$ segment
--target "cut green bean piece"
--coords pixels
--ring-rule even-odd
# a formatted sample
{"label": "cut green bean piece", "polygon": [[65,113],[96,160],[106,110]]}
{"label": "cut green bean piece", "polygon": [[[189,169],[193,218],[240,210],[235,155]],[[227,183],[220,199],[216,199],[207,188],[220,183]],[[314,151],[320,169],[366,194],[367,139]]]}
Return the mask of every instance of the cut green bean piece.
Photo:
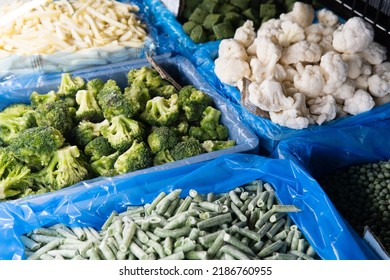
{"label": "cut green bean piece", "polygon": [[190,251],[185,253],[185,258],[189,260],[207,260],[207,252],[205,251]]}
{"label": "cut green bean piece", "polygon": [[280,253],[278,252],[273,255],[273,260],[296,260],[298,257],[292,254]]}
{"label": "cut green bean piece", "polygon": [[143,231],[139,228],[137,228],[136,231],[135,235],[142,243],[146,244],[148,242],[149,238],[144,231]]}
{"label": "cut green bean piece", "polygon": [[197,226],[200,230],[215,226],[224,224],[232,221],[232,218],[231,213],[225,213],[211,218],[207,220],[203,220],[198,223]]}
{"label": "cut green bean piece", "polygon": [[42,254],[39,258],[41,260],[54,260],[55,258],[53,256],[46,253]]}
{"label": "cut green bean piece", "polygon": [[305,252],[306,248],[306,243],[305,239],[299,239],[298,242],[297,250],[301,252]]}
{"label": "cut green bean piece", "polygon": [[209,202],[214,202],[215,198],[215,194],[211,192],[207,194],[206,200]]}
{"label": "cut green bean piece", "polygon": [[299,258],[306,260],[313,260],[313,258],[302,252],[297,250],[290,250],[289,253],[298,257]]}
{"label": "cut green bean piece", "polygon": [[284,230],[281,231],[273,236],[272,239],[274,241],[281,240],[285,240],[287,236],[287,232]]}
{"label": "cut green bean piece", "polygon": [[152,202],[149,207],[148,207],[146,211],[149,215],[151,214],[154,209],[155,211],[155,209],[157,205],[166,195],[166,193],[165,192],[161,192]]}
{"label": "cut green bean piece", "polygon": [[269,194],[267,199],[266,206],[267,210],[270,210],[273,206],[274,205],[275,193],[274,191],[270,191],[268,192]]}
{"label": "cut green bean piece", "polygon": [[78,255],[78,251],[76,250],[67,250],[64,249],[60,250],[51,250],[46,253],[54,257],[58,256],[56,255],[61,255],[62,257],[70,259]]}
{"label": "cut green bean piece", "polygon": [[268,231],[272,228],[273,224],[269,222],[268,222],[262,226],[257,232],[259,235],[260,239],[264,237]]}
{"label": "cut green bean piece", "polygon": [[194,201],[199,202],[205,201],[204,200],[204,199],[203,195],[202,195],[195,190],[193,189],[192,188],[189,192],[190,197],[192,197]]}
{"label": "cut green bean piece", "polygon": [[307,249],[306,254],[307,255],[313,258],[316,254],[315,250],[310,244]]}
{"label": "cut green bean piece", "polygon": [[201,245],[208,247],[210,246],[213,241],[214,243],[214,241],[221,232],[225,232],[222,230],[215,232],[202,236],[199,237],[198,240]]}
{"label": "cut green bean piece", "polygon": [[178,197],[174,200],[173,200],[169,206],[164,214],[164,217],[168,218],[172,216],[172,215],[176,210],[178,206],[180,201],[179,197]]}
{"label": "cut green bean piece", "polygon": [[232,245],[241,251],[247,254],[248,255],[255,257],[256,256],[250,248],[239,240],[239,239],[227,233],[225,233],[223,239],[226,242]]}
{"label": "cut green bean piece", "polygon": [[300,209],[293,205],[278,205],[274,204],[271,209],[272,212],[297,212],[301,211]]}
{"label": "cut green bean piece", "polygon": [[126,224],[123,231],[123,237],[122,242],[119,246],[119,250],[122,252],[126,252],[128,249],[131,243],[137,229],[137,227],[135,223],[133,222],[129,222],[131,223],[126,223]]}
{"label": "cut green bean piece", "polygon": [[229,192],[229,196],[232,201],[237,207],[241,207],[243,206],[243,202],[241,200],[238,196],[236,192],[232,190],[232,191]]}
{"label": "cut green bean piece", "polygon": [[247,221],[247,218],[236,205],[236,204],[232,203],[234,204],[230,204],[232,205],[230,206],[233,212],[238,218],[240,221],[245,222]]}
{"label": "cut green bean piece", "polygon": [[174,248],[173,254],[174,253],[176,253],[180,251],[185,252],[183,253],[195,250],[196,244],[193,240],[186,240],[181,246]]}
{"label": "cut green bean piece", "polygon": [[181,189],[177,189],[175,190],[174,190],[170,193],[161,199],[157,205],[156,206],[156,210],[157,214],[162,215],[164,215],[170,205],[174,200],[178,198],[181,192]]}
{"label": "cut green bean piece", "polygon": [[24,246],[33,251],[34,251],[38,250],[41,246],[40,244],[31,239],[24,235],[22,235],[21,238],[21,240],[24,245]]}
{"label": "cut green bean piece", "polygon": [[186,221],[187,220],[189,215],[188,214],[187,212],[184,212],[180,214],[173,217],[172,218],[163,228],[164,229],[169,230],[181,227]]}
{"label": "cut green bean piece", "polygon": [[262,258],[266,257],[272,254],[277,251],[282,247],[284,242],[280,240],[277,241],[269,245],[264,247],[258,254],[259,257]]}
{"label": "cut green bean piece", "polygon": [[148,256],[145,251],[134,242],[132,242],[129,247],[131,253],[135,255],[139,260],[147,260],[148,258]]}
{"label": "cut green bean piece", "polygon": [[199,206],[204,209],[204,210],[209,211],[215,212],[222,213],[222,205],[218,205],[218,204],[206,201],[201,201],[203,202],[199,202]]}
{"label": "cut green bean piece", "polygon": [[272,239],[275,234],[281,229],[279,228],[282,228],[285,222],[285,219],[282,218],[280,219],[275,223],[273,225],[271,228],[266,234],[269,239]]}
{"label": "cut green bean piece", "polygon": [[173,250],[173,242],[171,237],[166,237],[164,240],[163,244],[163,248],[166,255],[171,255]]}
{"label": "cut green bean piece", "polygon": [[186,257],[185,256],[184,252],[180,251],[180,252],[175,253],[167,256],[163,258],[160,259],[162,260],[182,260]]}
{"label": "cut green bean piece", "polygon": [[108,229],[108,228],[111,224],[114,218],[115,217],[119,214],[115,211],[112,211],[110,215],[102,226],[101,229],[104,230]]}
{"label": "cut green bean piece", "polygon": [[301,238],[302,234],[300,231],[296,230],[294,230],[294,234],[292,239],[290,249],[293,250],[297,250],[298,248],[299,239]]}
{"label": "cut green bean piece", "polygon": [[186,236],[190,233],[191,229],[190,227],[185,227],[174,229],[168,230],[161,228],[157,227],[154,231],[154,234],[162,238],[170,237],[173,238],[177,238],[182,236]]}
{"label": "cut green bean piece", "polygon": [[232,232],[236,232],[243,236],[255,241],[260,241],[260,235],[256,232],[252,231],[248,229],[242,228],[240,228],[235,225],[234,224],[231,228]]}
{"label": "cut green bean piece", "polygon": [[87,256],[88,256],[90,260],[100,260],[101,258],[100,259],[99,249],[95,247],[91,248],[91,249],[87,251]]}
{"label": "cut green bean piece", "polygon": [[232,256],[236,259],[241,260],[250,260],[249,256],[246,255],[246,254],[235,247],[231,245],[225,244],[227,245],[222,246],[220,250],[223,254],[224,253],[228,254]]}
{"label": "cut green bean piece", "polygon": [[224,237],[226,233],[226,232],[222,230],[217,236],[211,245],[208,249],[207,251],[207,255],[211,258],[213,258],[224,243]]}
{"label": "cut green bean piece", "polygon": [[149,240],[148,243],[148,245],[152,247],[157,254],[158,254],[160,258],[162,258],[166,257],[166,254],[165,254],[163,246],[159,243],[153,240]]}
{"label": "cut green bean piece", "polygon": [[33,234],[44,235],[57,237],[59,236],[58,232],[54,229],[48,228],[41,228],[43,227],[35,229],[32,232]]}
{"label": "cut green bean piece", "polygon": [[42,247],[40,248],[31,255],[28,259],[31,260],[35,260],[39,259],[40,256],[57,247],[62,243],[63,239],[56,239],[54,240],[53,240]]}
{"label": "cut green bean piece", "polygon": [[183,212],[188,210],[190,205],[191,205],[192,199],[193,201],[192,197],[188,196],[181,202],[181,203],[177,209],[176,210],[175,215],[177,215]]}

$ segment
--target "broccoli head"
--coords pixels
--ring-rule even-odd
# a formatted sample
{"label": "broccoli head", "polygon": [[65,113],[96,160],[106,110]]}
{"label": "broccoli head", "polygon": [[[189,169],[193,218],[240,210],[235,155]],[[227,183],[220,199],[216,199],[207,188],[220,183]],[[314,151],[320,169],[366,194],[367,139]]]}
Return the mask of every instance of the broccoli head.
{"label": "broccoli head", "polygon": [[57,93],[61,98],[64,98],[69,97],[74,98],[74,97],[78,90],[83,89],[85,85],[85,81],[80,77],[79,76],[73,77],[68,73],[62,73],[61,76],[61,80]]}
{"label": "broccoli head", "polygon": [[86,87],[87,91],[91,92],[96,99],[98,93],[101,91],[104,86],[104,84],[103,80],[102,80],[98,78],[88,81]]}
{"label": "broccoli head", "polygon": [[54,152],[58,149],[63,146],[65,140],[63,136],[60,131],[52,127],[45,126],[47,127],[35,127],[27,129],[21,132],[18,136],[8,147],[9,151],[19,160],[25,163],[32,169],[40,169],[48,164],[50,161]]}
{"label": "broccoli head", "polygon": [[73,126],[73,119],[70,111],[66,104],[63,100],[59,100],[52,103],[48,103],[39,105],[35,110],[34,115],[38,126],[49,126],[53,127],[57,129],[64,135],[68,135]]}
{"label": "broccoli head", "polygon": [[114,149],[121,151],[125,151],[132,145],[134,141],[142,141],[144,134],[144,130],[141,123],[135,120],[126,117],[122,115],[112,117],[110,126],[102,131],[103,136],[108,139],[108,141]]}
{"label": "broccoli head", "polygon": [[202,143],[202,147],[208,152],[211,152],[228,148],[233,147],[236,145],[236,141],[234,140],[228,140],[224,141],[218,140],[207,140]]}
{"label": "broccoli head", "polygon": [[79,90],[76,94],[76,101],[79,106],[76,112],[76,120],[78,121],[85,120],[89,120],[93,122],[99,122],[103,120],[104,118],[103,113],[96,99],[95,98],[93,91],[83,90]]}
{"label": "broccoli head", "polygon": [[178,96],[179,95],[175,94],[168,99],[163,97],[157,96],[147,102],[145,109],[140,116],[142,120],[146,121],[149,124],[153,126],[169,126],[173,124],[177,121],[179,117]]}
{"label": "broccoli head", "polygon": [[134,115],[139,115],[145,108],[146,104],[151,98],[149,91],[146,87],[126,87],[124,93],[124,95],[129,103],[129,106],[133,109]]}
{"label": "broccoli head", "polygon": [[92,161],[96,161],[97,160],[103,156],[107,156],[115,152],[115,151],[111,146],[107,139],[102,136],[99,136],[88,143],[85,147],[84,152],[86,156],[90,157],[91,162]]}
{"label": "broccoli head", "polygon": [[20,132],[32,127],[36,126],[36,123],[34,115],[34,111],[32,107],[28,105],[22,104],[13,104],[4,109],[0,114],[0,139],[6,144],[11,144],[12,140],[16,138]]}
{"label": "broccoli head", "polygon": [[114,153],[109,155],[100,157],[98,160],[93,161],[90,165],[91,168],[94,173],[98,176],[112,177],[113,176],[118,175],[118,172],[115,170],[114,165],[120,154],[118,151]]}
{"label": "broccoli head", "polygon": [[148,135],[147,141],[152,152],[155,153],[159,152],[159,151],[173,148],[179,141],[179,139],[176,133],[173,129],[166,127],[158,127],[153,130],[151,134]]}
{"label": "broccoli head", "polygon": [[189,128],[189,123],[186,121],[182,121],[180,122],[174,127],[171,128],[177,133],[177,135],[183,136],[188,134]]}
{"label": "broccoli head", "polygon": [[136,110],[132,106],[128,99],[126,98],[117,84],[115,80],[108,80],[100,91],[97,96],[97,101],[103,112],[104,117],[110,120],[113,116],[123,115],[130,118],[134,115]]}
{"label": "broccoli head", "polygon": [[171,149],[170,153],[175,160],[179,160],[205,153],[204,149],[197,139],[190,137],[187,140],[179,142],[173,149]]}
{"label": "broccoli head", "polygon": [[132,145],[129,149],[119,156],[114,165],[115,170],[120,174],[134,171],[146,168],[152,166],[153,162],[153,158],[152,153],[147,145],[143,142],[134,141]]}
{"label": "broccoli head", "polygon": [[168,99],[174,94],[178,94],[178,92],[174,86],[170,84],[166,83],[164,83],[164,84],[155,90],[156,95],[161,96]]}
{"label": "broccoli head", "polygon": [[29,168],[18,161],[4,148],[0,148],[0,200],[16,196],[25,191],[32,183],[29,176],[31,171]]}
{"label": "broccoli head", "polygon": [[131,86],[141,87],[145,87],[155,89],[161,86],[163,81],[161,77],[158,72],[154,69],[153,68],[144,66],[140,69],[133,69],[128,72],[128,84]]}
{"label": "broccoli head", "polygon": [[72,131],[72,140],[73,138],[75,144],[82,148],[83,148],[90,142],[97,137],[101,136],[102,135],[102,131],[110,126],[110,124],[108,120],[103,120],[102,122],[98,123],[93,123],[89,121],[84,120],[79,123]]}
{"label": "broccoli head", "polygon": [[30,98],[31,106],[33,106],[35,108],[42,104],[52,103],[58,100],[59,100],[59,98],[55,91],[53,90],[45,94],[39,94],[39,93],[35,91],[31,93]]}
{"label": "broccoli head", "polygon": [[80,151],[77,146],[67,146],[57,150],[53,155],[47,167],[36,173],[32,175],[32,179],[35,185],[40,188],[45,188],[52,191],[60,189],[77,183],[89,177],[89,173],[87,168],[87,164],[81,155]]}
{"label": "broccoli head", "polygon": [[200,127],[196,126],[190,127],[189,131],[189,135],[197,139],[202,142],[208,140],[227,140],[229,133],[228,128],[224,125],[219,123],[221,113],[219,110],[210,106],[205,109],[203,113],[203,117],[200,122]]}
{"label": "broccoli head", "polygon": [[182,88],[179,92],[179,107],[183,110],[186,117],[188,121],[192,122],[201,120],[203,112],[207,107],[212,105],[212,99],[208,95],[201,91],[190,85]]}
{"label": "broccoli head", "polygon": [[171,162],[174,162],[175,160],[172,156],[169,150],[162,150],[155,154],[154,160],[153,162],[154,166],[156,166]]}

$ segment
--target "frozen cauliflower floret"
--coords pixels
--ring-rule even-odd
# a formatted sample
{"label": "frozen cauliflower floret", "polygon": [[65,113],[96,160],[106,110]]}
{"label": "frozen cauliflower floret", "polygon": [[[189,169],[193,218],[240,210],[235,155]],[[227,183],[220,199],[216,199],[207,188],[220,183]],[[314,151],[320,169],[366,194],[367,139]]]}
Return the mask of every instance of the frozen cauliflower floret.
{"label": "frozen cauliflower floret", "polygon": [[368,89],[368,78],[371,76],[367,75],[362,75],[360,76],[356,79],[354,81],[356,89],[361,89],[367,91]]}
{"label": "frozen cauliflower floret", "polygon": [[273,122],[280,125],[293,129],[300,129],[307,128],[310,123],[310,116],[308,108],[306,107],[305,96],[304,94],[298,92],[293,95],[294,102],[291,108],[278,112],[270,112],[270,117]]}
{"label": "frozen cauliflower floret", "polygon": [[279,45],[272,42],[272,40],[266,37],[260,37],[256,38],[256,53],[257,57],[263,64],[267,64],[275,60],[275,64],[281,58],[282,54],[282,47]]}
{"label": "frozen cauliflower floret", "polygon": [[367,92],[363,90],[359,89],[354,93],[353,97],[350,98],[345,100],[343,110],[348,113],[352,115],[356,115],[370,110],[375,106],[375,103],[371,95]]}
{"label": "frozen cauliflower floret", "polygon": [[220,43],[218,51],[218,54],[220,58],[226,57],[227,58],[237,58],[243,60],[247,60],[248,56],[246,50],[244,46],[234,39],[225,39],[220,42]]}
{"label": "frozen cauliflower floret", "polygon": [[297,74],[294,78],[294,85],[299,91],[305,95],[310,98],[314,98],[320,95],[324,86],[325,82],[323,75],[319,66],[315,65],[309,65],[303,66],[300,62],[297,65],[298,76]]}
{"label": "frozen cauliflower floret", "polygon": [[317,97],[308,101],[309,108],[310,112],[317,124],[321,125],[322,123],[335,119],[337,112],[337,106],[336,101],[333,96],[329,95],[325,95],[327,96]]}
{"label": "frozen cauliflower floret", "polygon": [[358,54],[369,63],[373,65],[377,65],[382,63],[382,62],[386,60],[387,55],[387,51],[386,47],[385,47],[380,44],[376,42],[374,42],[371,44],[365,49],[361,52]]}
{"label": "frozen cauliflower floret", "polygon": [[234,39],[244,46],[246,48],[251,45],[256,37],[256,33],[254,29],[253,22],[249,20],[247,20],[244,24],[235,31]]}
{"label": "frozen cauliflower floret", "polygon": [[251,83],[248,88],[249,94],[249,101],[254,105],[265,111],[276,112],[286,109],[291,107],[294,101],[291,97],[285,97],[282,86],[280,83],[273,80],[264,80],[261,84],[255,83]]}
{"label": "frozen cauliflower floret", "polygon": [[289,21],[285,21],[281,23],[281,27],[282,31],[279,35],[278,37],[278,41],[281,46],[286,47],[294,43],[296,43],[305,39],[305,35],[304,30],[301,26],[296,23]]}
{"label": "frozen cauliflower floret", "polygon": [[299,74],[297,70],[293,67],[289,65],[288,65],[284,66],[284,68],[286,73],[286,77],[285,80],[292,82],[294,81],[295,76]]}
{"label": "frozen cauliflower floret", "polygon": [[346,81],[348,68],[347,64],[343,61],[341,55],[335,52],[329,52],[324,55],[321,58],[320,66],[322,70],[323,74],[325,78],[325,84],[323,88],[323,92],[327,94],[331,94],[333,92],[339,87]]}
{"label": "frozen cauliflower floret", "polygon": [[373,42],[374,36],[374,31],[372,26],[363,19],[359,17],[354,17],[349,19],[346,23],[339,26],[335,31],[333,35],[333,46],[338,52],[345,53],[353,53],[360,52],[364,50]]}
{"label": "frozen cauliflower floret", "polygon": [[321,59],[322,49],[318,44],[314,43],[310,43],[306,41],[301,41],[294,44],[284,49],[281,59],[280,58],[281,63],[286,65],[293,64],[300,62],[316,63]]}
{"label": "frozen cauliflower floret", "polygon": [[312,23],[314,19],[314,10],[312,6],[311,5],[300,2],[295,2],[293,6],[293,8],[291,12],[284,14],[280,14],[280,19],[284,21],[292,21],[297,23],[304,28],[305,28],[312,24]]}
{"label": "frozen cauliflower floret", "polygon": [[321,40],[323,36],[324,27],[320,24],[316,23],[318,24],[313,24],[309,26],[304,30],[305,34],[306,41],[310,42],[311,43],[319,43]]}
{"label": "frozen cauliflower floret", "polygon": [[235,86],[238,81],[245,77],[250,77],[251,71],[248,63],[245,61],[238,58],[233,58],[220,57],[215,60],[215,67],[214,71],[218,78],[224,83]]}
{"label": "frozen cauliflower floret", "polygon": [[327,9],[322,9],[317,12],[317,16],[319,23],[325,26],[333,27],[339,23],[339,21],[338,16],[331,11]]}
{"label": "frozen cauliflower floret", "polygon": [[343,104],[345,99],[349,99],[350,98],[354,95],[355,89],[355,84],[352,80],[348,80],[347,78],[347,80],[344,84],[339,87],[334,91],[330,94],[336,99],[336,103]]}
{"label": "frozen cauliflower floret", "polygon": [[262,63],[259,59],[253,58],[250,62],[250,66],[252,70],[252,75],[250,80],[253,82],[262,83],[264,80],[269,79],[273,79],[280,82],[286,79],[286,73],[282,65],[275,63],[278,61],[276,60],[271,61],[267,64]]}
{"label": "frozen cauliflower floret", "polygon": [[277,39],[282,31],[281,27],[282,21],[283,20],[277,19],[271,19],[267,21],[261,24],[261,25],[257,32],[257,37],[267,37],[273,40],[273,41],[277,41]]}
{"label": "frozen cauliflower floret", "polygon": [[362,57],[360,55],[356,54],[342,54],[342,58],[345,63],[347,64],[348,68],[348,72],[347,74],[348,78],[353,79],[355,79],[361,75],[361,70],[363,63]]}
{"label": "frozen cauliflower floret", "polygon": [[323,53],[326,53],[331,51],[335,51],[335,50],[333,46],[333,36],[331,35],[324,35],[319,43],[319,44],[323,51]]}
{"label": "frozen cauliflower floret", "polygon": [[374,75],[370,76],[367,81],[368,83],[368,90],[371,95],[375,97],[383,97],[390,93],[390,62],[385,62],[383,63],[378,65],[374,67]]}

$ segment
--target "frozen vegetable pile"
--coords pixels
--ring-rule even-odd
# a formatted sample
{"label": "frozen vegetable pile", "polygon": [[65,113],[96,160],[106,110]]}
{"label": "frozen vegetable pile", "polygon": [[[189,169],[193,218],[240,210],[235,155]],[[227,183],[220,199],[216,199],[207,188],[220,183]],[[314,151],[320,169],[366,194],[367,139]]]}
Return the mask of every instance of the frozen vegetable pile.
{"label": "frozen vegetable pile", "polygon": [[300,211],[294,205],[280,205],[277,201],[273,188],[269,184],[256,181],[224,194],[210,193],[204,196],[192,189],[186,197],[180,198],[181,189],[177,189],[168,194],[161,192],[152,203],[137,207],[130,207],[123,213],[112,212],[102,226],[99,232],[91,227],[67,227],[61,224],[36,229],[20,238],[24,244],[27,259],[35,260],[62,259],[201,259],[270,259],[275,260],[318,259],[313,247],[307,242],[302,233],[292,222],[287,213]]}
{"label": "frozen vegetable pile", "polygon": [[189,1],[185,1],[184,8],[180,18],[183,23],[183,28],[185,32],[194,42],[199,43],[210,41],[219,40],[233,37],[236,29],[242,25],[247,20],[251,20],[256,28],[260,27],[261,22],[279,16],[280,13],[289,11],[294,1],[289,0],[281,1],[271,1],[265,2],[257,0],[206,0],[202,1],[194,0]]}
{"label": "frozen vegetable pile", "polygon": [[0,113],[0,199],[17,198],[30,194],[57,190],[74,184],[86,179],[102,176],[112,176],[166,163],[234,146],[235,140],[228,140],[229,134],[228,128],[220,122],[221,111],[215,108],[211,97],[189,84],[179,91],[166,81],[152,68],[144,67],[128,71],[128,86],[123,90],[118,86],[116,81],[111,79],[105,82],[99,79],[87,81],[78,76],[73,77],[68,73],[62,74],[61,81],[57,91],[53,90],[44,94],[33,92],[30,96],[31,104],[14,104],[7,107]]}
{"label": "frozen vegetable pile", "polygon": [[294,129],[303,129],[312,124],[321,124],[346,115],[356,115],[370,110],[375,106],[390,102],[390,62],[385,62],[387,51],[385,47],[373,41],[374,37],[373,27],[360,17],[354,17],[341,24],[338,17],[331,10],[322,9],[317,12],[318,23],[312,23],[316,15],[312,6],[296,1],[291,12],[281,14],[279,18],[264,21],[258,30],[252,21],[247,21],[235,31],[234,38],[222,40],[219,46],[218,57],[215,61],[215,73],[222,82],[230,85],[237,86],[251,104],[267,115],[274,123]]}
{"label": "frozen vegetable pile", "polygon": [[376,163],[370,163],[352,166],[346,169],[337,171],[320,178],[319,181],[339,211],[345,218],[355,229],[359,235],[363,235],[364,227],[368,226],[379,239],[387,251],[390,252],[390,161],[383,161]]}

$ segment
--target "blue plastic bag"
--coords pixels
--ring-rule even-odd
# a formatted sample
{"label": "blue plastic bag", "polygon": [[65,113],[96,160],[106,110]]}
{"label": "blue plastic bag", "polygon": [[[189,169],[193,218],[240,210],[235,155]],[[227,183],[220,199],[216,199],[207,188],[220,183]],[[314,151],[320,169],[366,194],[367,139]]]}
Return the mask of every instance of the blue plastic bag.
{"label": "blue plastic bag", "polygon": [[222,156],[214,160],[157,172],[149,174],[128,174],[114,180],[108,178],[104,181],[88,181],[71,188],[61,190],[53,193],[7,202],[0,204],[0,259],[24,259],[24,248],[19,236],[40,227],[60,223],[70,226],[92,226],[98,230],[113,210],[120,212],[126,210],[126,206],[148,204],[162,191],[168,192],[178,188],[182,189],[182,196],[187,195],[190,189],[195,189],[201,193],[213,192],[218,193],[223,193],[256,179],[260,179],[274,186],[277,196],[282,204],[293,204],[302,210],[290,216],[322,259],[374,259],[378,258],[361,239],[357,238],[348,228],[327,198],[315,180],[303,169],[291,161],[265,158],[260,156],[247,154],[234,154]]}

